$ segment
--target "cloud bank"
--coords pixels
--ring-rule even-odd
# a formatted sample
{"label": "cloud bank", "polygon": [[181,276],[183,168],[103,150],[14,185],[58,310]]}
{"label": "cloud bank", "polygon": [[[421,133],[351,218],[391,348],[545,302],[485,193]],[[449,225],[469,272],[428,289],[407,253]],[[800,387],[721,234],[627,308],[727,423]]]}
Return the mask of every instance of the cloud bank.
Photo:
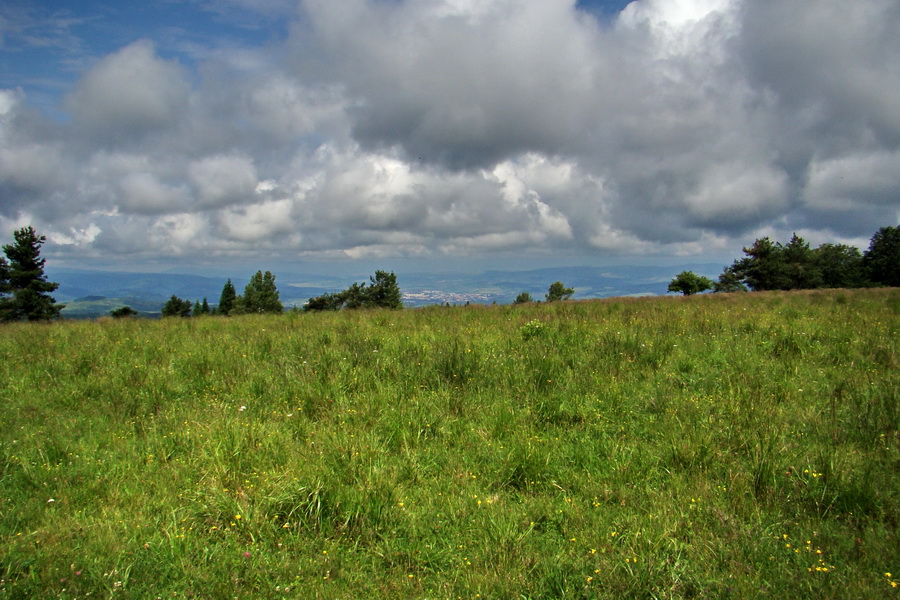
{"label": "cloud bank", "polygon": [[[813,241],[843,241],[863,245],[877,228],[900,221],[900,7],[895,1],[637,0],[611,21],[599,20],[569,0],[305,0],[295,7],[289,32],[263,46],[223,47],[190,61],[147,39],[137,39],[87,66],[62,100],[66,119],[51,118],[36,109],[23,89],[0,90],[0,231],[31,223],[52,240],[51,250],[74,260],[108,256],[223,259],[276,253],[308,259],[556,254],[709,256],[733,253],[760,235],[787,237],[793,230]],[[265,9],[245,0],[228,8],[262,14]]]}

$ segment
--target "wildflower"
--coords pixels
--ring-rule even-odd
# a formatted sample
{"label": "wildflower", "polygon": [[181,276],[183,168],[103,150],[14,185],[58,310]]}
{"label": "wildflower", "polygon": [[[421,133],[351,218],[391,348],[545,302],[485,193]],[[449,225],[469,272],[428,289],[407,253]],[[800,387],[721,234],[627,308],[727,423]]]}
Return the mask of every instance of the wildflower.
{"label": "wildflower", "polygon": [[251,555],[252,554],[248,551],[245,551],[244,553],[244,557],[249,558]]}

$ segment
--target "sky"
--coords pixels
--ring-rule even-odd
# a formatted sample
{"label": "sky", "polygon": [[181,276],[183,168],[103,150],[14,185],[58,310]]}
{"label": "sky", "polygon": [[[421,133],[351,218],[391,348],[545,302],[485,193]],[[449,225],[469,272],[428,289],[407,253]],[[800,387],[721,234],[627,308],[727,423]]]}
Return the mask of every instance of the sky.
{"label": "sky", "polygon": [[15,229],[30,224],[49,239],[43,253],[56,266],[146,269],[168,265],[203,268],[237,265],[338,265],[352,263],[523,267],[580,264],[732,261],[759,236],[786,242],[795,231],[812,244],[847,243],[864,250],[877,228],[900,223],[900,7],[896,0],[594,0],[5,0],[0,5],[0,240],[8,244]]}

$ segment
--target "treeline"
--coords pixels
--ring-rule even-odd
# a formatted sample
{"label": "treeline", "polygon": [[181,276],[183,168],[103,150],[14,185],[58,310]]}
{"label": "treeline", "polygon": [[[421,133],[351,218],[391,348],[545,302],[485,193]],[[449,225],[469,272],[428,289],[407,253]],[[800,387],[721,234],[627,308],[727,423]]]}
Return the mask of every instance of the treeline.
{"label": "treeline", "polygon": [[370,277],[370,283],[354,283],[347,289],[340,292],[326,294],[312,298],[304,305],[303,311],[317,311],[366,308],[379,308],[398,309],[402,308],[402,295],[394,273],[376,269],[375,275]]}
{"label": "treeline", "polygon": [[[841,244],[824,244],[814,249],[796,233],[787,244],[772,241],[767,237],[757,239],[752,246],[743,249],[745,256],[724,269],[717,282],[685,270],[669,283],[669,291],[688,295],[712,289],[717,292],[814,289],[819,288],[852,288],[876,286],[900,287],[900,227],[888,226],[878,230],[871,238],[869,247],[863,254],[858,248]],[[0,321],[34,321],[58,318],[64,305],[56,303],[51,294],[59,285],[48,281],[44,273],[45,260],[40,257],[40,249],[46,239],[29,226],[14,232],[14,244],[3,245],[4,256],[0,256]],[[280,313],[284,311],[272,272],[260,270],[252,277],[240,296],[230,279],[225,283],[218,304],[211,307],[206,298],[192,302],[173,295],[162,308],[162,317]],[[314,311],[371,308],[402,309],[402,296],[395,273],[377,270],[368,283],[354,283],[348,289],[311,298],[303,307],[303,311]],[[556,281],[547,292],[546,302],[571,298],[573,290]],[[111,311],[113,317],[137,316],[137,311],[127,306]],[[535,301],[528,292],[523,292],[514,301],[518,304]]]}
{"label": "treeline", "polygon": [[[574,293],[574,289],[566,287],[562,282],[557,281],[551,284],[545,297],[546,302],[555,302],[570,299]],[[513,302],[515,304],[524,304],[538,302],[532,297],[530,293],[526,291],[519,294]]]}
{"label": "treeline", "polygon": [[815,289],[820,288],[854,288],[878,286],[900,287],[900,227],[887,226],[878,230],[871,238],[869,247],[863,254],[857,247],[827,243],[812,249],[803,238],[794,234],[788,243],[773,242],[767,237],[757,239],[752,246],[743,249],[745,256],[724,269],[716,282],[688,271],[681,272],[671,281],[667,290],[688,295],[712,289],[717,292]]}
{"label": "treeline", "polygon": [[[284,311],[275,282],[275,276],[270,272],[258,271],[246,286],[242,295],[237,295],[235,287],[230,279],[225,283],[218,304],[211,308],[206,298],[201,301],[192,302],[173,295],[162,308],[162,317],[195,317],[207,315],[219,315],[226,316],[269,313],[279,314]],[[355,283],[345,290],[312,298],[303,306],[303,311],[313,311],[370,308],[402,309],[402,296],[395,273],[379,270],[370,279],[370,283]],[[110,313],[115,317],[135,316],[136,312],[128,307]]]}
{"label": "treeline", "polygon": [[[226,316],[247,314],[280,313],[284,311],[275,282],[275,277],[269,270],[264,273],[260,270],[251,278],[242,295],[238,295],[230,278],[223,286],[218,305],[210,307],[207,298],[192,302],[173,295],[162,308],[162,317],[197,317],[207,315],[219,315]],[[116,315],[114,310],[112,316],[133,316],[131,315]]]}
{"label": "treeline", "polygon": [[856,247],[839,244],[824,244],[814,249],[802,238],[794,234],[788,244],[774,243],[767,237],[756,240],[752,246],[743,249],[745,257],[737,260],[723,271],[714,287],[718,291],[733,291],[743,285],[753,291],[828,288],[854,288],[876,286],[900,286],[900,227],[883,227],[872,236],[868,250],[863,254]]}

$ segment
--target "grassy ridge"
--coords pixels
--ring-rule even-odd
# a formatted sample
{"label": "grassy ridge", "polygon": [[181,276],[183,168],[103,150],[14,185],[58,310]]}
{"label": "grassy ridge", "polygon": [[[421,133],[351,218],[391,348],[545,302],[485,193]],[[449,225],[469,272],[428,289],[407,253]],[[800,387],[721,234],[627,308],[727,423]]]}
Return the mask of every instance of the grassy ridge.
{"label": "grassy ridge", "polygon": [[775,293],[403,311],[150,321],[63,322],[49,325],[11,325],[0,330],[0,406],[0,598],[82,598],[717,598],[721,597],[880,598],[900,593],[900,481],[898,338],[900,295],[896,289],[846,292]]}

